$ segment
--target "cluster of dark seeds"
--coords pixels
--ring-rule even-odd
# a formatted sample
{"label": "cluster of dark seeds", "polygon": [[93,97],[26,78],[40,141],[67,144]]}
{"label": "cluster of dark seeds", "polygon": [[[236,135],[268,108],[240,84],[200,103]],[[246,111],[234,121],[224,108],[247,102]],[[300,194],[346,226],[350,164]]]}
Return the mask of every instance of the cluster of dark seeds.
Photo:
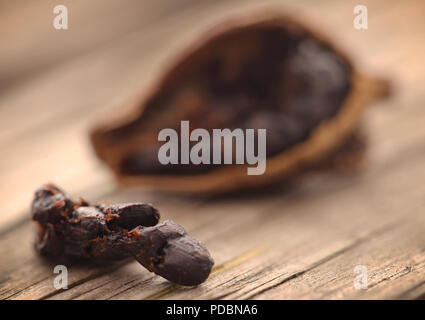
{"label": "cluster of dark seeds", "polygon": [[48,184],[37,190],[32,205],[32,219],[37,222],[39,229],[36,242],[36,249],[41,253],[57,258],[79,258],[93,260],[118,260],[133,257],[148,270],[178,284],[190,286],[199,284],[206,280],[214,263],[207,249],[196,240],[188,235],[186,231],[179,225],[169,220],[158,224],[160,216],[158,210],[151,205],[142,203],[120,204],[105,204],[91,205],[83,200],[76,202],[67,196],[64,192],[54,185]]}

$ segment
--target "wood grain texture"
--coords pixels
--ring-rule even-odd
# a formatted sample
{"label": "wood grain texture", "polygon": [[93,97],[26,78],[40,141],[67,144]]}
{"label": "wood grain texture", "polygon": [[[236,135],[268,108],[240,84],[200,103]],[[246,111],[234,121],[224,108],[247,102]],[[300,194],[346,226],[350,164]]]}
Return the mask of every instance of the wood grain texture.
{"label": "wood grain texture", "polygon": [[[352,25],[354,1],[262,1],[182,1],[112,1],[89,1],[64,1],[74,13],[70,29],[64,37],[51,27],[52,1],[0,1],[0,38],[5,45],[0,47],[0,146],[3,150],[0,162],[0,298],[8,299],[351,299],[425,298],[425,122],[424,93],[425,69],[423,60],[425,28],[423,1],[363,1],[369,10],[369,30],[357,32]],[[361,170],[356,173],[323,173],[306,177],[294,185],[277,187],[267,191],[230,197],[200,198],[184,197],[118,188],[107,170],[95,159],[87,140],[87,129],[96,117],[109,112],[148,86],[171,56],[206,27],[218,20],[246,8],[262,7],[266,4],[292,11],[302,17],[309,17],[343,46],[362,70],[393,79],[394,95],[370,109],[365,116],[364,127],[369,137],[369,151]],[[47,181],[54,181],[75,196],[82,196],[92,201],[146,201],[156,205],[164,218],[175,220],[209,248],[216,264],[208,281],[194,289],[174,285],[152,274],[133,261],[102,265],[75,264],[69,266],[69,289],[57,291],[53,286],[53,264],[37,256],[32,247],[34,232],[28,210],[34,188]],[[355,265],[368,267],[368,290],[356,290],[353,285]],[[29,27],[22,23],[31,12],[33,16]]]}

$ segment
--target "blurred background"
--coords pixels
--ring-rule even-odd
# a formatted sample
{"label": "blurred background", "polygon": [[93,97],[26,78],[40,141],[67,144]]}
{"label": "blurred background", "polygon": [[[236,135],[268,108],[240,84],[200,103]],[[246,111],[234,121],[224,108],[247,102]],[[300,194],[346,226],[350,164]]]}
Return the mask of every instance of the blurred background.
{"label": "blurred background", "polygon": [[[313,223],[306,230],[320,229],[320,218],[327,226],[322,234],[337,228],[354,238],[361,231],[341,227],[349,219],[353,219],[352,226],[367,224],[371,216],[375,215],[377,226],[389,217],[400,218],[402,213],[417,214],[425,209],[425,116],[424,99],[425,67],[424,58],[425,48],[425,1],[371,0],[362,1],[312,0],[259,1],[241,0],[59,0],[0,0],[0,207],[0,230],[5,230],[23,219],[28,219],[28,210],[34,189],[44,182],[53,181],[74,195],[83,195],[92,200],[136,200],[161,202],[161,196],[148,193],[120,194],[109,171],[95,157],[88,140],[88,130],[98,117],[107,114],[147,87],[172,57],[206,29],[222,19],[247,9],[272,8],[289,12],[306,23],[316,25],[348,53],[359,70],[390,79],[394,89],[391,99],[377,103],[366,112],[364,126],[369,138],[369,150],[364,170],[357,178],[325,177],[307,182],[289,195],[277,192],[272,199],[251,199],[251,204],[263,209],[264,204],[274,202],[281,211],[324,212],[313,219],[319,228],[307,217],[301,216],[298,222],[290,221],[301,229],[309,220]],[[53,29],[53,7],[60,4],[68,7],[68,30]],[[354,7],[360,3],[368,7],[368,30],[353,29]],[[211,245],[221,263],[232,250],[220,242]],[[183,207],[193,200],[178,199],[163,216],[178,216],[179,204]],[[238,199],[227,199],[223,205],[242,217],[242,209],[237,209]],[[194,234],[208,239],[213,238],[213,230],[203,229]],[[338,239],[331,244],[332,250],[338,250],[350,241]],[[353,214],[348,217],[335,218],[342,206]],[[202,225],[211,224],[213,215],[204,214]],[[415,245],[411,255],[423,253],[423,246]],[[200,211],[216,212],[220,208],[207,206]],[[255,225],[261,225],[260,216],[253,212]],[[289,204],[278,202],[289,197]],[[295,234],[296,227],[288,234]]]}

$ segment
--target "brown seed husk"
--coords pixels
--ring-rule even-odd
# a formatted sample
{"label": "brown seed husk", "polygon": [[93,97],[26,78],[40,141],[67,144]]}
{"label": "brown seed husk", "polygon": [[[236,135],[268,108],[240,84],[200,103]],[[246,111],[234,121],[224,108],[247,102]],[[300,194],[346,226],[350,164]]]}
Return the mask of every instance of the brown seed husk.
{"label": "brown seed husk", "polygon": [[[96,153],[114,172],[119,182],[125,185],[141,186],[156,190],[191,193],[224,193],[249,188],[257,188],[296,177],[300,173],[322,166],[327,161],[332,164],[338,163],[330,159],[344,159],[343,165],[356,162],[360,156],[359,148],[344,148],[358,129],[364,110],[374,99],[387,95],[389,90],[388,83],[361,73],[353,65],[348,57],[336,46],[321,34],[286,14],[255,13],[232,18],[206,33],[179,56],[147,91],[138,96],[124,114],[116,114],[96,126],[91,132],[91,140]],[[207,102],[215,98],[208,89],[198,84],[182,85],[190,75],[205,64],[209,57],[216,50],[227,65],[227,77],[232,78],[238,71],[238,61],[246,58],[257,51],[256,45],[261,39],[261,30],[268,28],[311,39],[330,51],[344,64],[349,75],[349,87],[335,114],[322,120],[310,130],[307,137],[267,158],[267,170],[263,175],[247,176],[247,165],[223,165],[204,172],[186,172],[182,174],[154,174],[155,170],[138,173],[123,171],[123,164],[130,155],[140,151],[143,155],[139,160],[153,162],[157,157],[157,138],[159,130],[163,128],[175,128],[189,116],[196,125],[212,113],[217,111],[210,108]],[[172,101],[160,102],[168,96],[172,96]],[[341,150],[347,155],[341,158]],[[236,36],[242,31],[243,36]],[[251,113],[260,112],[255,109]],[[350,153],[353,157],[350,162]]]}

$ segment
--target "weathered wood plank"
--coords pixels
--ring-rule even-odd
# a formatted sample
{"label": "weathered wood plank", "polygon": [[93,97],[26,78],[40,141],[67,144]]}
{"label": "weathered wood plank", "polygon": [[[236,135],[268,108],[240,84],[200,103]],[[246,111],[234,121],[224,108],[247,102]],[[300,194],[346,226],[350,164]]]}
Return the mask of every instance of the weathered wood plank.
{"label": "weathered wood plank", "polygon": [[[348,299],[384,299],[420,298],[425,292],[424,284],[425,278],[425,254],[424,250],[425,236],[423,232],[425,225],[424,215],[418,215],[417,211],[425,211],[425,202],[415,208],[410,208],[414,214],[407,212],[405,216],[398,221],[397,225],[381,233],[373,234],[369,238],[321,265],[279,285],[249,297],[259,299],[284,299],[288,297],[299,299]],[[367,290],[356,290],[353,283],[358,274],[353,271],[356,265],[361,265],[367,268]]]}
{"label": "weathered wood plank", "polygon": [[[296,211],[287,202],[282,205],[283,211],[274,213],[279,216],[264,224],[260,228],[252,227],[251,234],[255,234],[256,244],[269,241],[274,244],[265,254],[224,275],[222,279],[213,278],[201,289],[195,289],[189,292],[175,290],[162,298],[253,298],[282,283],[287,283],[291,290],[281,293],[277,288],[275,298],[316,298],[314,294],[297,290],[297,285],[291,286],[292,281],[302,275],[309,277],[310,273],[320,267],[315,280],[322,278],[323,291],[332,291],[333,287],[326,287],[326,279],[334,274],[335,278],[350,285],[346,291],[336,292],[328,297],[350,298],[353,291],[353,268],[363,261],[343,260],[353,252],[369,256],[369,264],[377,274],[370,282],[377,281],[385,276],[385,269],[378,272],[379,266],[395,261],[399,262],[392,271],[404,263],[418,269],[416,283],[405,282],[405,288],[424,280],[425,275],[420,269],[425,258],[423,247],[423,234],[424,220],[417,215],[424,210],[424,204],[420,202],[425,190],[416,180],[415,186],[410,185],[415,175],[419,175],[420,161],[412,164],[410,175],[403,169],[403,177],[409,176],[407,185],[402,183],[388,188],[388,182],[401,175],[401,172],[386,175],[386,179],[380,179],[377,184],[364,182],[359,182],[364,191],[353,192],[349,187],[345,191],[333,190],[330,200],[326,195],[309,198],[306,193],[302,197],[307,204],[294,204]],[[378,255],[378,249],[382,242],[376,245],[376,249],[370,257],[367,244],[381,234],[386,234],[386,247],[381,248],[382,255]],[[233,244],[241,237],[248,241],[250,234],[239,234],[227,240]],[[382,292],[376,292],[373,297],[384,298],[389,295]],[[401,293],[391,289],[391,282],[387,282],[388,290],[395,295]],[[406,221],[411,221],[406,226],[399,228]],[[400,247],[388,245],[399,242]],[[411,264],[414,256],[418,264]],[[206,294],[209,288],[217,288]],[[411,206],[407,207],[406,197]],[[339,272],[335,271],[344,263]],[[406,247],[412,250],[406,253]],[[331,264],[334,268],[325,268]],[[381,189],[387,191],[385,196]],[[402,241],[403,236],[408,240]]]}
{"label": "weathered wood plank", "polygon": [[[83,287],[75,286],[52,298],[106,298],[184,297],[189,298],[203,297],[208,298],[225,297],[243,297],[254,294],[256,290],[264,291],[264,287],[273,286],[288,278],[315,267],[366,241],[380,230],[387,228],[397,229],[400,219],[408,219],[417,215],[416,207],[422,197],[425,190],[420,181],[425,173],[421,171],[423,158],[415,157],[406,157],[394,162],[383,170],[371,171],[360,179],[353,179],[347,186],[347,180],[339,181],[314,179],[287,194],[283,198],[281,194],[266,196],[262,199],[223,200],[197,207],[183,209],[182,205],[162,208],[163,213],[186,226],[189,231],[204,242],[211,250],[219,266],[228,263],[246,252],[257,251],[255,255],[241,264],[231,265],[230,269],[225,268],[213,276],[206,284],[191,290],[175,287],[157,277],[148,281],[146,274],[135,264],[126,268],[128,277],[119,269],[84,282]],[[33,298],[42,297],[51,293],[52,277],[46,279],[40,274],[34,285],[10,298]],[[17,265],[26,257],[35,255],[29,250],[16,257]],[[21,275],[26,266],[13,266],[13,273]],[[425,156],[425,148],[415,149],[419,156]],[[87,270],[80,272],[74,271],[85,279]],[[9,238],[1,247],[7,249],[4,245],[14,243]],[[411,205],[410,210],[406,210],[406,198]],[[76,277],[74,282],[79,283],[83,280]],[[125,290],[134,285],[137,290]],[[96,287],[93,292],[87,289]],[[395,179],[398,184],[391,184]],[[345,213],[341,208],[347,208]],[[29,239],[24,242],[28,245]]]}
{"label": "weathered wood plank", "polygon": [[[365,71],[386,74],[388,69],[395,79],[396,95],[391,99],[368,111],[366,125],[370,138],[370,151],[363,171],[356,175],[322,175],[310,177],[289,190],[277,189],[271,194],[222,199],[181,198],[169,195],[127,191],[116,189],[109,174],[93,158],[86,140],[87,127],[98,114],[107,112],[150,82],[152,77],[175,50],[198,32],[193,26],[205,26],[218,17],[257,3],[246,1],[209,2],[187,7],[171,16],[162,17],[159,26],[149,19],[137,22],[130,21],[93,45],[83,42],[68,56],[61,51],[51,68],[11,87],[0,96],[0,146],[8,152],[0,158],[0,202],[2,206],[0,242],[0,256],[9,258],[0,260],[0,299],[56,299],[229,298],[416,298],[425,296],[424,206],[424,177],[425,144],[423,89],[418,84],[424,82],[423,61],[425,23],[421,16],[425,3],[420,1],[407,3],[392,1],[365,1],[369,9],[369,30],[361,33],[352,27],[354,1],[297,2],[288,0],[284,5],[327,18],[328,29],[340,40]],[[69,266],[70,289],[58,292],[53,288],[53,265],[37,256],[31,247],[33,232],[31,222],[22,220],[22,214],[27,215],[33,189],[46,180],[54,180],[76,195],[84,195],[90,200],[131,201],[148,201],[157,205],[165,218],[173,219],[206,244],[216,260],[216,266],[210,280],[196,288],[181,288],[153,275],[131,261],[106,266],[78,265]],[[357,292],[353,286],[353,268],[360,263],[369,268],[369,290]],[[24,64],[17,75],[24,76],[33,66]],[[18,219],[23,222],[7,232],[7,224]],[[169,9],[159,4],[154,10],[158,16]],[[41,66],[47,63],[47,55],[40,55],[36,65]],[[113,10],[115,4],[108,2],[105,10]],[[86,50],[89,54],[69,59]],[[46,36],[43,41],[49,44],[53,41]],[[13,5],[12,10],[20,10],[20,5]],[[83,2],[76,2],[80,9],[84,8]],[[281,5],[280,1],[269,1]]]}

